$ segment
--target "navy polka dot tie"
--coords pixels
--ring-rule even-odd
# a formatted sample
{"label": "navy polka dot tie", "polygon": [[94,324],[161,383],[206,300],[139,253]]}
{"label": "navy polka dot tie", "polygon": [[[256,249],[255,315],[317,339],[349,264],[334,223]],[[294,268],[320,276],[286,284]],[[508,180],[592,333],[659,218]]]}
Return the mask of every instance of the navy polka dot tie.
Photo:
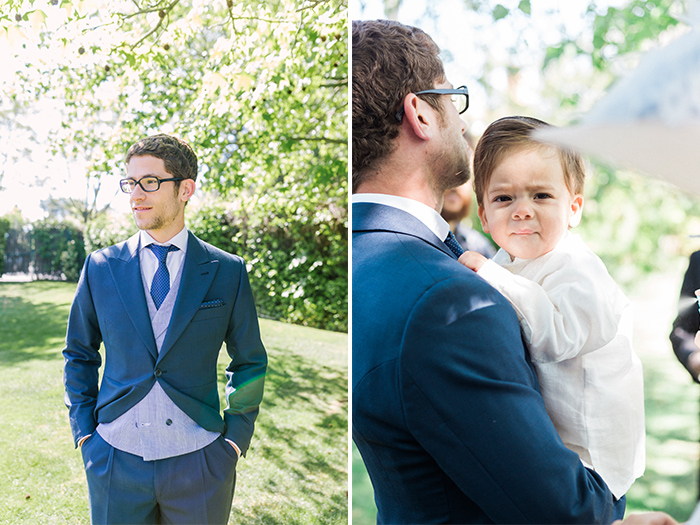
{"label": "navy polka dot tie", "polygon": [[450,231],[445,241],[444,241],[450,250],[454,253],[456,257],[460,258],[459,257],[464,251],[459,243],[456,238],[452,231]]}
{"label": "navy polka dot tie", "polygon": [[150,293],[157,309],[159,309],[169,292],[170,288],[170,276],[166,262],[168,253],[180,249],[176,246],[172,245],[163,246],[151,244],[147,246],[152,251],[159,261],[158,267],[153,277]]}

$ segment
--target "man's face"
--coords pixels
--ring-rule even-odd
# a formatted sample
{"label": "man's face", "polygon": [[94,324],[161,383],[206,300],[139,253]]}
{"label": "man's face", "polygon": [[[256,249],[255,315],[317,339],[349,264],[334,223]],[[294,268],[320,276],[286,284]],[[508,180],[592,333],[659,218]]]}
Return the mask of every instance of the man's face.
{"label": "man's face", "polygon": [[[469,147],[464,137],[465,125],[451,100],[449,95],[441,95],[439,100],[443,107],[440,124],[440,145],[435,151],[431,159],[431,169],[434,179],[434,183],[442,194],[445,190],[459,186],[468,181],[470,175],[469,154]],[[453,88],[451,84],[447,82],[436,84],[435,88]]]}
{"label": "man's face", "polygon": [[[165,232],[169,234],[173,229],[175,235],[184,227],[184,206],[186,201],[181,198],[182,191],[175,190],[175,182],[164,182],[156,192],[146,192],[137,184],[130,196],[130,203],[135,222],[139,229],[148,231],[156,240],[160,240],[158,234]],[[130,159],[127,168],[127,177],[137,181],[146,176],[154,176],[160,179],[168,179],[174,176],[166,171],[163,160],[152,156],[135,156]],[[185,189],[181,186],[180,190]]]}

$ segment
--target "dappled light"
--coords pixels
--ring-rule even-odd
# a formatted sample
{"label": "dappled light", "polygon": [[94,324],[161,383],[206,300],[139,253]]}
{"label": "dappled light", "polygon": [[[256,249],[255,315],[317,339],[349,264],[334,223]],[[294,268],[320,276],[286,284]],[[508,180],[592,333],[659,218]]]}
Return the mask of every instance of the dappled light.
{"label": "dappled light", "polygon": [[[264,396],[250,449],[238,465],[238,477],[230,524],[347,523],[348,504],[347,439],[347,335],[261,320],[261,333],[269,355],[269,365]],[[63,350],[68,312],[75,288],[75,284],[56,282],[32,282],[28,283],[0,283],[0,418],[0,439],[4,452],[0,457],[0,523],[67,523],[77,525],[89,523],[87,489],[80,451],[74,450],[68,420],[68,412],[63,404]],[[225,406],[224,393],[224,371],[229,362],[228,354],[222,349],[218,365],[221,406]]]}

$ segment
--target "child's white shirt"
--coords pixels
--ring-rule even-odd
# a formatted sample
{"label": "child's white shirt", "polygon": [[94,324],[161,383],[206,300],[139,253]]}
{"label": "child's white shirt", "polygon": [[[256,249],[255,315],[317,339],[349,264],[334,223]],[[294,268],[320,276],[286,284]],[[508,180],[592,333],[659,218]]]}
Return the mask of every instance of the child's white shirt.
{"label": "child's white shirt", "polygon": [[565,445],[578,454],[585,465],[597,470],[617,499],[625,494],[636,478],[643,474],[645,465],[644,399],[642,366],[632,347],[632,319],[630,303],[608,273],[603,263],[578,236],[568,232],[551,253],[535,259],[512,259],[502,249],[477,272],[508,299],[516,312],[536,370],[547,410]]}

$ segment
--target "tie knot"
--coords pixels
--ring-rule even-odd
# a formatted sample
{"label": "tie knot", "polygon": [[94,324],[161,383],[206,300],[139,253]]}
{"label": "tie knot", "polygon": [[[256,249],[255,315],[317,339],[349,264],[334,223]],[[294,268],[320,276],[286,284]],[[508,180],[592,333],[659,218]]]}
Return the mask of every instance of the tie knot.
{"label": "tie knot", "polygon": [[153,244],[149,244],[147,247],[151,249],[154,254],[161,263],[165,263],[169,252],[176,251],[179,249],[177,246],[171,245],[165,245],[165,246]]}

